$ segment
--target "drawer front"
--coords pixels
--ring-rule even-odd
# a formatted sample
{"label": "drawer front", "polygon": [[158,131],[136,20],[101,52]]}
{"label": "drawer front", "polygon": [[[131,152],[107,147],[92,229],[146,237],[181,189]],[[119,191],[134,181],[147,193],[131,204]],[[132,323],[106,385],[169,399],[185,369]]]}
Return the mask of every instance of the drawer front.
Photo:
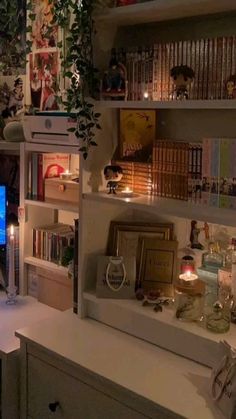
{"label": "drawer front", "polygon": [[146,418],[142,414],[138,413],[82,382],[33,356],[28,355],[28,398],[27,402],[28,408],[28,417],[35,419],[51,419],[53,418],[62,419],[142,419]]}

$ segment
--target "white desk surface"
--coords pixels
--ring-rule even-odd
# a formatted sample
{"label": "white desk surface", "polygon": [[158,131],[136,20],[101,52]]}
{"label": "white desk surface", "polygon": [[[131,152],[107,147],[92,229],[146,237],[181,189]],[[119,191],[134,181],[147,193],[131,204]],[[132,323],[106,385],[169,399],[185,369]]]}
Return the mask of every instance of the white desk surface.
{"label": "white desk surface", "polygon": [[68,362],[75,363],[119,385],[140,395],[188,419],[222,419],[223,417],[213,405],[208,394],[210,369],[188,360],[143,341],[90,319],[81,320],[70,311],[63,312],[50,319],[17,331],[16,335],[20,337],[25,341],[37,343],[42,347],[57,354],[59,357],[66,358]]}
{"label": "white desk surface", "polygon": [[37,301],[35,298],[28,296],[25,297],[17,296],[17,301],[15,305],[10,305],[6,304],[7,297],[5,292],[1,291],[0,294],[0,357],[6,356],[20,347],[20,343],[19,339],[15,335],[15,330],[25,326],[28,326],[36,323],[42,320],[50,317],[59,311],[52,308]]}

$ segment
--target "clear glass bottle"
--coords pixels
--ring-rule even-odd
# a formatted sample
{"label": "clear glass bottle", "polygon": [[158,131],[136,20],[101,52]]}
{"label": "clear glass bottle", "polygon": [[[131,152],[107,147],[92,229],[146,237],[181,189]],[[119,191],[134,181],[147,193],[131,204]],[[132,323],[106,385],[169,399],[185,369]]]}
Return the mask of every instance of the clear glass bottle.
{"label": "clear glass bottle", "polygon": [[211,331],[215,333],[223,333],[227,332],[230,328],[230,305],[225,304],[224,306],[220,301],[216,301],[213,305],[211,312],[207,315],[206,320],[206,328]]}
{"label": "clear glass bottle", "polygon": [[175,300],[176,316],[179,320],[190,321],[201,321],[203,316],[204,304],[205,287],[205,283],[198,279],[194,281],[180,281],[175,287]]}
{"label": "clear glass bottle", "polygon": [[219,246],[215,243],[211,242],[210,244],[209,242],[209,247],[208,252],[203,253],[202,258],[202,265],[205,269],[216,272],[219,268],[223,266],[224,259],[223,255],[219,250]]}

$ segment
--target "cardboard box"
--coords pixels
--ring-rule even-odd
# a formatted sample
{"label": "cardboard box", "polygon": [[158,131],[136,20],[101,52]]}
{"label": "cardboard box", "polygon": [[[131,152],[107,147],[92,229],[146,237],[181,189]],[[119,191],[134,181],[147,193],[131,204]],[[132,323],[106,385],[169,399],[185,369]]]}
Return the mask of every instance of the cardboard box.
{"label": "cardboard box", "polygon": [[45,304],[62,311],[66,310],[72,307],[73,301],[73,293],[72,291],[73,287],[72,280],[67,277],[68,276],[63,274],[53,273],[51,270],[37,267],[36,270],[38,281],[38,301]]}
{"label": "cardboard box", "polygon": [[45,201],[52,199],[54,200],[66,202],[72,204],[78,204],[79,200],[79,184],[76,182],[69,180],[63,180],[59,178],[49,178],[45,179]]}

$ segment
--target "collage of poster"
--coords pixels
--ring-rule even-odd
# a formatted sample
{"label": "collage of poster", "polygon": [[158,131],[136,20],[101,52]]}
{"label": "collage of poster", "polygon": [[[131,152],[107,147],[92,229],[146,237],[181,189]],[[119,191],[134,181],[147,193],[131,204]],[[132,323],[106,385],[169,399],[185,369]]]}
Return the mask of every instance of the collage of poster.
{"label": "collage of poster", "polygon": [[58,36],[58,29],[57,25],[51,26],[52,14],[52,3],[48,0],[34,0],[32,13],[35,14],[36,18],[32,23],[32,52],[29,57],[29,70],[30,92],[31,105],[36,109],[43,111],[59,109],[57,100],[59,69],[59,52],[57,48]]}

